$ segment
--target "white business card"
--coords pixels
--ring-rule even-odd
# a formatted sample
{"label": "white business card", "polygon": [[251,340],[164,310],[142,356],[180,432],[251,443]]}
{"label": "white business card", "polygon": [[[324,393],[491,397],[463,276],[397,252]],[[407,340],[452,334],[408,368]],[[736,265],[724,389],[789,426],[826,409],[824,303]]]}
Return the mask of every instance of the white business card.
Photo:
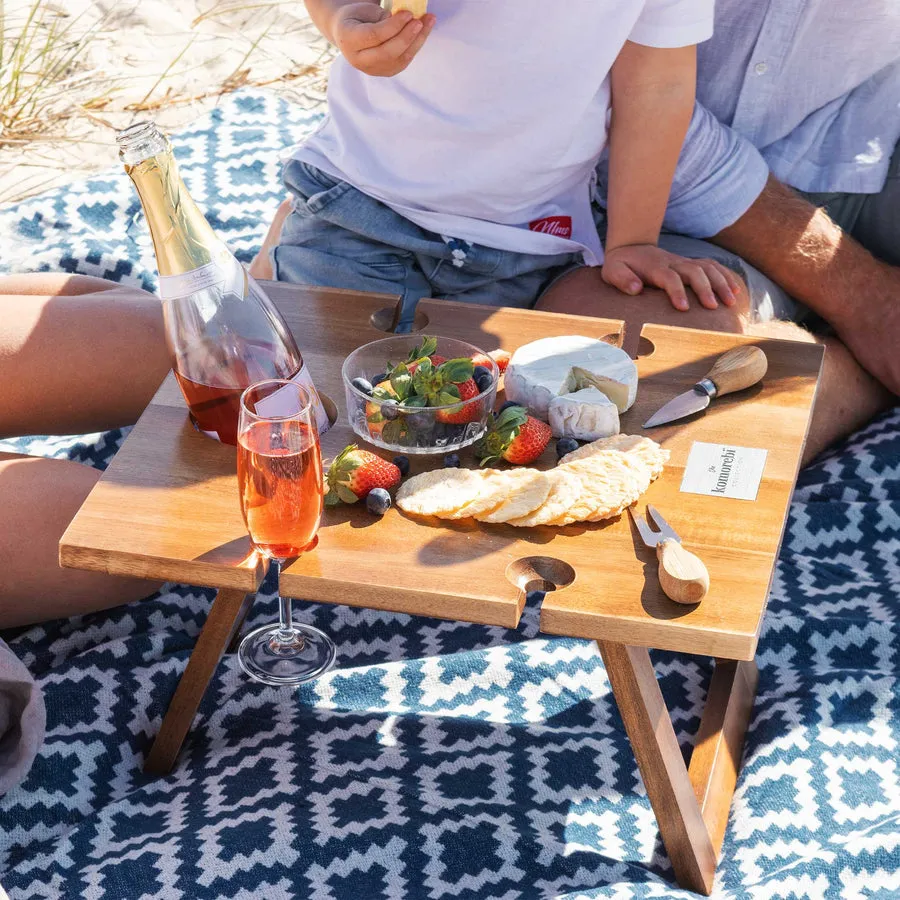
{"label": "white business card", "polygon": [[768,451],[764,449],[742,447],[728,444],[717,444],[694,442],[690,451],[680,490],[686,492],[712,496],[718,496],[751,501],[756,499],[766,462]]}

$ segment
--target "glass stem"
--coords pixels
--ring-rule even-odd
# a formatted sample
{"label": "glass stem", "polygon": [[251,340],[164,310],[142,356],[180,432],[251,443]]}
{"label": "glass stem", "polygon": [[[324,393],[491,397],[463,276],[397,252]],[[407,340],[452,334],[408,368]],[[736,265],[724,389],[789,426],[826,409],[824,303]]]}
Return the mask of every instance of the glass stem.
{"label": "glass stem", "polygon": [[276,595],[278,599],[280,616],[279,627],[274,639],[279,643],[297,645],[303,642],[302,636],[295,631],[292,620],[292,614],[291,599],[283,597],[280,592],[281,560],[273,560],[272,564],[275,570],[276,578]]}

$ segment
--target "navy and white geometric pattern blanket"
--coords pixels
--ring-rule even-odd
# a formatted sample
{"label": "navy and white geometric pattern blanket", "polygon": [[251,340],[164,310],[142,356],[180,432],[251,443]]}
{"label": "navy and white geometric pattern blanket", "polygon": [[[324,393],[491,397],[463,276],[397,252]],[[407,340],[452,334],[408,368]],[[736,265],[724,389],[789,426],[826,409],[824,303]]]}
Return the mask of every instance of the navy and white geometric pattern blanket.
{"label": "navy and white geometric pattern blanket", "polygon": [[[250,683],[230,656],[220,665],[175,773],[162,780],[143,776],[141,765],[209,608],[212,592],[168,584],[160,594],[129,607],[4,635],[43,685],[49,717],[46,743],[26,782],[0,801],[0,882],[12,898],[318,900],[690,897],[677,890],[597,650],[591,642],[541,637],[533,603],[516,632],[340,607],[297,603],[297,614],[334,636],[341,668],[295,692]],[[803,473],[793,504],[759,651],[759,690],[717,882],[718,898],[881,900],[900,897],[900,413],[895,410]],[[277,153],[315,124],[310,116],[270,95],[243,92],[178,139],[179,153],[189,186],[215,226],[249,258],[279,197]],[[117,174],[33,200],[1,214],[4,247],[14,233],[18,254],[3,264],[15,269],[62,268],[153,287],[153,264],[129,181]],[[706,660],[656,653],[661,684],[685,748],[696,730],[711,666]],[[36,438],[14,443],[19,449],[105,466],[123,437],[116,433],[73,439]],[[254,608],[251,626],[273,621],[277,614],[269,587]]]}

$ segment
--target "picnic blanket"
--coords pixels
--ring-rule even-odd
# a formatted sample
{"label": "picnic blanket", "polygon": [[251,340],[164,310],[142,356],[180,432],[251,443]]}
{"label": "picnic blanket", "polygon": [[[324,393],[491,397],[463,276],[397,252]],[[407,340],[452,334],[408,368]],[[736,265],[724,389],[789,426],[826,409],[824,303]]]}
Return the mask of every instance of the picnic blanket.
{"label": "picnic blanket", "polygon": [[[539,635],[536,602],[529,602],[520,628],[513,631],[298,601],[297,616],[329,632],[338,644],[339,668],[294,692],[251,683],[228,656],[216,673],[178,767],[168,779],[146,778],[140,768],[210,605],[211,591],[169,585],[148,600],[103,613],[8,633],[4,637],[43,687],[48,717],[46,741],[26,781],[0,801],[0,882],[13,900],[63,897],[114,900],[209,898],[337,900],[692,897],[676,888],[595,644]],[[804,472],[793,502],[759,651],[760,685],[715,893],[720,899],[900,897],[900,784],[898,778],[900,639],[900,412],[894,410]],[[234,95],[177,141],[186,181],[215,226],[248,258],[279,198],[277,154],[316,123],[314,117],[266,93]],[[153,287],[153,262],[130,183],[117,173],[0,212],[3,265],[11,269],[63,268]],[[658,652],[654,660],[685,751],[695,730],[712,665],[702,659]],[[4,446],[106,466],[124,436],[116,432],[73,439],[30,437]],[[272,585],[265,586],[251,614],[251,627],[275,620]]]}
{"label": "picnic blanket", "polygon": [[17,784],[27,773],[43,741],[45,730],[46,718],[43,697],[31,674],[6,645],[0,639],[0,797]]}

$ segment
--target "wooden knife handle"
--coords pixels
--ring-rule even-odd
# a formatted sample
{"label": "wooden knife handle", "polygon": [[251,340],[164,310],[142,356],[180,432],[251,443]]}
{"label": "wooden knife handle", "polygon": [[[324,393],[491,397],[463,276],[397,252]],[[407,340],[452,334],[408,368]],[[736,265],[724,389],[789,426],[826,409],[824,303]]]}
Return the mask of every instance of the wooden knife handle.
{"label": "wooden knife handle", "polygon": [[659,580],[664,593],[676,603],[691,605],[699,603],[707,593],[710,585],[709,574],[705,564],[694,554],[684,548],[678,541],[666,540],[657,545],[657,556],[659,564]]}
{"label": "wooden knife handle", "polygon": [[767,359],[764,351],[757,346],[750,345],[728,351],[717,360],[706,377],[716,385],[718,397],[748,388],[761,381],[767,371]]}

